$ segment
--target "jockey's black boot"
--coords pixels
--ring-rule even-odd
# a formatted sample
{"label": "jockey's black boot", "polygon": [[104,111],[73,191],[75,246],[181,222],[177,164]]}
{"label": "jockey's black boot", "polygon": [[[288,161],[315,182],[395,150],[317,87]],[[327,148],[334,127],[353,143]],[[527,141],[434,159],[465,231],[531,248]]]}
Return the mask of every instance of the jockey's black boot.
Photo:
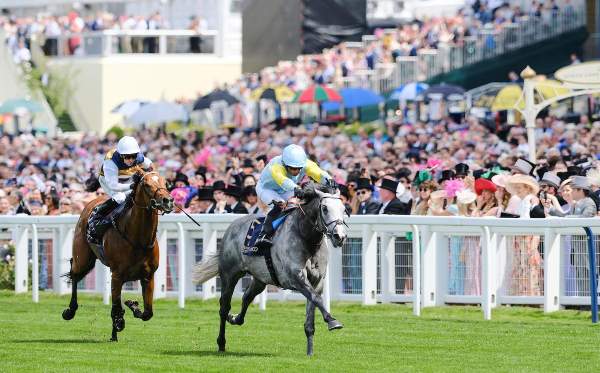
{"label": "jockey's black boot", "polygon": [[113,209],[119,205],[118,203],[111,198],[107,200],[93,209],[89,219],[88,225],[87,236],[88,241],[99,245],[101,244],[103,235],[108,227],[110,226],[110,220],[106,219],[106,217]]}
{"label": "jockey's black boot", "polygon": [[278,217],[282,210],[278,204],[275,204],[273,208],[268,213],[264,222],[260,233],[256,242],[256,247],[260,250],[268,250],[272,245],[272,238],[275,231],[272,225],[273,221]]}

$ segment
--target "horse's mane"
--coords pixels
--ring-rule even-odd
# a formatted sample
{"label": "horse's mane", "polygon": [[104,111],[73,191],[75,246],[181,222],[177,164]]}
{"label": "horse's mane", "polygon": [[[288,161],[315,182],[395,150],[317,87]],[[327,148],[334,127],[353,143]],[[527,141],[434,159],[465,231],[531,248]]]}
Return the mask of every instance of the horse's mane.
{"label": "horse's mane", "polygon": [[307,202],[315,198],[317,195],[315,191],[317,190],[324,193],[331,194],[337,194],[337,187],[335,186],[319,184],[311,181],[304,185],[303,189],[305,193],[306,197],[305,199]]}

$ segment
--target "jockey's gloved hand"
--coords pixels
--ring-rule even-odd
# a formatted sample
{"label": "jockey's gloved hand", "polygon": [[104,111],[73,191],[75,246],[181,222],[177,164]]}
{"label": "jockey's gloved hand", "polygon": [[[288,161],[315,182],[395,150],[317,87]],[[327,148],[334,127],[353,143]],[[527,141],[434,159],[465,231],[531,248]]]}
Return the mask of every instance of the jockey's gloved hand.
{"label": "jockey's gloved hand", "polygon": [[133,186],[141,181],[142,177],[142,174],[140,173],[136,173],[132,176],[132,180],[131,189],[133,189]]}
{"label": "jockey's gloved hand", "polygon": [[296,187],[294,190],[294,196],[300,199],[303,199],[305,194],[303,189],[299,187]]}

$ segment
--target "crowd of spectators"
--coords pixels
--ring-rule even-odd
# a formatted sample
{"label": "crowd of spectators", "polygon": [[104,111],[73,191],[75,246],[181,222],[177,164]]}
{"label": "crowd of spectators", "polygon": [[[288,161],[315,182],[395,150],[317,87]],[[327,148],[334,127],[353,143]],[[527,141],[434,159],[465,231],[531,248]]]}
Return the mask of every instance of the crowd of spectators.
{"label": "crowd of spectators", "polygon": [[[43,42],[42,47],[45,54],[50,56],[61,55],[79,55],[83,54],[81,33],[96,31],[109,30],[140,31],[166,29],[171,28],[168,22],[158,11],[147,16],[139,15],[117,15],[107,12],[99,11],[94,14],[83,15],[79,12],[74,10],[65,15],[40,15],[36,17],[0,16],[0,29],[3,29],[7,36],[7,43],[17,63],[31,61],[30,50],[32,35],[39,35]],[[148,37],[130,37],[124,36],[119,38],[120,53],[158,53],[158,42],[156,38]],[[191,16],[188,29],[195,31],[199,34],[207,29],[205,20],[197,16]],[[199,35],[190,38],[190,52],[199,54],[201,41]],[[65,43],[59,43],[60,36],[69,36]]]}
{"label": "crowd of spectators", "polygon": [[[258,212],[255,185],[265,164],[288,144],[293,143],[304,146],[311,158],[336,178],[350,214],[371,214],[386,213],[409,214],[487,216],[527,216],[525,209],[533,210],[532,217],[579,213],[577,202],[589,194],[597,207],[599,185],[597,159],[600,154],[600,127],[583,115],[575,125],[550,116],[537,121],[538,164],[533,167],[523,160],[529,151],[524,128],[510,125],[498,132],[483,125],[475,117],[468,117],[461,123],[454,123],[449,117],[437,122],[391,123],[369,134],[364,128],[350,136],[338,128],[318,124],[282,127],[264,126],[259,130],[224,129],[209,135],[191,131],[181,136],[166,133],[163,126],[135,133],[145,153],[167,179],[174,199],[192,213]],[[105,137],[86,135],[56,138],[28,134],[0,136],[0,214],[30,214],[34,215],[79,214],[86,203],[103,194],[95,180],[104,155],[116,145],[117,135],[110,133]],[[519,180],[508,178],[507,174],[516,169],[524,175]],[[584,215],[597,212],[585,209]]]}
{"label": "crowd of spectators", "polygon": [[[298,90],[302,89],[312,82],[325,83],[339,83],[341,79],[352,76],[358,71],[371,70],[381,63],[392,63],[400,56],[416,56],[419,50],[438,48],[440,44],[463,45],[466,37],[481,35],[482,30],[499,32],[506,24],[518,22],[522,19],[531,18],[548,21],[560,14],[574,14],[575,10],[569,0],[564,0],[559,8],[556,0],[543,1],[533,1],[525,8],[521,8],[520,1],[469,0],[455,15],[440,17],[426,17],[402,24],[394,29],[376,29],[371,40],[358,47],[343,43],[324,50],[320,54],[302,55],[293,61],[282,61],[277,66],[264,69],[254,80],[257,85],[260,81],[284,84]],[[0,26],[9,34],[9,45],[17,61],[29,61],[28,50],[32,34],[42,34],[44,41],[44,50],[47,55],[57,55],[59,47],[65,48],[61,53],[78,55],[81,51],[81,37],[76,34],[88,31],[111,30],[152,30],[169,28],[169,24],[158,11],[148,16],[134,15],[116,15],[105,12],[84,15],[74,10],[65,15],[47,15],[23,18],[0,16]],[[157,38],[123,37],[119,39],[120,51],[124,53],[156,53],[158,49]],[[206,23],[201,17],[192,17],[188,29],[200,32],[206,30]],[[201,38],[190,37],[190,52],[200,53]],[[72,34],[65,45],[58,44],[58,36]]]}

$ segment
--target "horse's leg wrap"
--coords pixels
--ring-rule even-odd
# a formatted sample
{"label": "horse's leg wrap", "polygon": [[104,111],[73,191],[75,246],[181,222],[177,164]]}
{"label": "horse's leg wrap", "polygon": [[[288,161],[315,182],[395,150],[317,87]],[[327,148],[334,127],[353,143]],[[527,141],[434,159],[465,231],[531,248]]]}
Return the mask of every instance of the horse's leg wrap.
{"label": "horse's leg wrap", "polygon": [[139,308],[139,303],[136,301],[128,300],[123,303],[129,308],[130,308],[133,313],[134,317],[138,318],[142,318],[142,312]]}
{"label": "horse's leg wrap", "polygon": [[119,306],[121,305],[113,305],[112,309],[111,310],[111,317],[113,321],[113,327],[117,332],[121,332],[125,327],[125,320],[123,316],[124,316],[125,312],[122,307]]}

